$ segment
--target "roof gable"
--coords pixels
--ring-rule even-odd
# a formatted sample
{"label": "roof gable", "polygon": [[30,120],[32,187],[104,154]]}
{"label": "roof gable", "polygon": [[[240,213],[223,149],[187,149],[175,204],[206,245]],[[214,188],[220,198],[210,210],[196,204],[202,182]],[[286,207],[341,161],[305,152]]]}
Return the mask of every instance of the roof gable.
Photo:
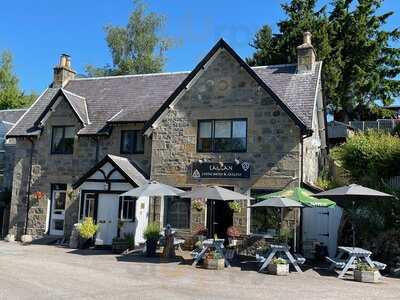
{"label": "roof gable", "polygon": [[211,63],[221,49],[226,50],[248,73],[277,103],[302,130],[305,130],[307,127],[303,121],[292,111],[290,107],[285,104],[277,95],[257,74],[248,64],[244,62],[238,54],[221,38],[208,53],[170,96],[145,125],[144,129],[146,134],[150,134],[153,126],[161,121],[168,111],[182,97],[185,92],[189,88]]}
{"label": "roof gable", "polygon": [[58,105],[59,97],[62,97],[66,101],[76,117],[82,124],[84,126],[90,123],[87,111],[86,103],[85,98],[78,95],[72,93],[63,89],[59,89],[57,93],[53,97],[34,123],[34,126],[40,128],[48,117],[54,107]]}
{"label": "roof gable", "polygon": [[110,180],[112,175],[113,171],[109,172],[106,174],[100,169],[108,163],[112,165],[126,180],[128,182],[134,186],[140,186],[144,184],[148,181],[145,177],[148,177],[143,170],[140,169],[135,163],[131,161],[126,158],[108,154],[91,169],[86,173],[77,181],[73,184],[73,188],[75,189],[82,185],[82,184],[98,171],[102,172],[105,181]]}

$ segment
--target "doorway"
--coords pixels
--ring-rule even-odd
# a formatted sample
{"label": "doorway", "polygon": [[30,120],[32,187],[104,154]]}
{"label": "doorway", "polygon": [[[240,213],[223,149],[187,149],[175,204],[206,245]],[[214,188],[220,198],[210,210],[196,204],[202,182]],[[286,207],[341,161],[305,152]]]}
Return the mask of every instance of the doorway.
{"label": "doorway", "polygon": [[98,232],[96,236],[96,245],[111,245],[113,238],[117,237],[118,231],[118,222],[119,200],[119,194],[99,194],[98,200],[98,204],[97,223],[99,226]]}
{"label": "doorway", "polygon": [[52,184],[51,189],[51,207],[50,228],[49,232],[51,236],[52,235],[60,236],[64,235],[64,222],[65,216],[66,194],[66,188],[67,188],[66,184]]}
{"label": "doorway", "polygon": [[213,238],[215,234],[220,238],[226,238],[227,228],[233,225],[233,211],[229,208],[228,201],[215,200],[209,199],[207,202],[207,211],[208,237]]}

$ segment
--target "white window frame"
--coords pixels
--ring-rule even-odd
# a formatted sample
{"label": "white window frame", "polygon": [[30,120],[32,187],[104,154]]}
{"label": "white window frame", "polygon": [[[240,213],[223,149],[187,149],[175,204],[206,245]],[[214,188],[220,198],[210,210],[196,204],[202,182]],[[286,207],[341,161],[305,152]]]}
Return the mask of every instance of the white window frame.
{"label": "white window frame", "polygon": [[[135,221],[135,217],[136,207],[135,209],[136,202],[136,198],[130,198],[122,197],[121,202],[120,220],[124,222],[131,222]],[[131,219],[125,218],[124,217],[124,202],[127,202],[127,210],[128,208],[127,215],[129,211],[131,209],[133,209],[133,214]]]}
{"label": "white window frame", "polygon": [[[93,205],[93,211],[95,206],[96,193],[85,193],[84,196],[84,200],[83,198],[84,203],[83,207],[82,218],[83,219],[87,218],[88,216],[85,215],[87,204],[87,199],[88,201],[92,201],[94,202]],[[94,198],[88,200],[87,197],[89,195],[95,196],[94,197]],[[95,214],[94,215],[94,210],[93,213],[93,218]],[[89,207],[90,209],[90,206]],[[89,214],[90,216],[90,213]]]}

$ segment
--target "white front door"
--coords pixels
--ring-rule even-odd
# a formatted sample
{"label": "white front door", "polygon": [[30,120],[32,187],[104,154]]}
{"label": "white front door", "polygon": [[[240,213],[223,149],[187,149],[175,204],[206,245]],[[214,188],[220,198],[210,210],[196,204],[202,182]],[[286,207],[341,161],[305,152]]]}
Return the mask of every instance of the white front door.
{"label": "white front door", "polygon": [[98,205],[97,224],[99,224],[99,229],[96,238],[96,245],[112,245],[112,239],[117,236],[118,228],[118,218],[119,198],[119,194],[99,194],[98,201]]}
{"label": "white front door", "polygon": [[50,234],[51,235],[64,235],[64,225],[65,213],[66,191],[64,190],[56,190],[56,189],[52,191],[51,211]]}

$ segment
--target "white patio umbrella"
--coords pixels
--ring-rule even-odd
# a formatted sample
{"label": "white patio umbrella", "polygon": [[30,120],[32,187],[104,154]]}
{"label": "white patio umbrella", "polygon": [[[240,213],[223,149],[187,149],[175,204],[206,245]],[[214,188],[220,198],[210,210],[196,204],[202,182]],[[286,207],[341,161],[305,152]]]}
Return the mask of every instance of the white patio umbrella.
{"label": "white patio umbrella", "polygon": [[[179,196],[184,193],[184,191],[174,187],[155,181],[149,181],[149,182],[139,187],[130,190],[120,195],[123,197],[127,196],[136,197],[154,197],[175,196]],[[155,219],[155,207],[153,210],[153,219]],[[156,202],[153,202],[154,207]]]}
{"label": "white patio umbrella", "polygon": [[157,197],[170,196],[182,196],[180,195],[186,192],[184,191],[179,189],[156,181],[149,181],[149,182],[139,187],[130,190],[120,195],[121,196],[126,197],[124,196],[139,197],[154,197],[159,196]]}
{"label": "white patio umbrella", "polygon": [[[191,199],[200,198],[210,200],[222,201],[243,200],[252,199],[251,197],[237,192],[232,191],[228,189],[217,186],[199,186],[194,188],[190,191],[186,192],[180,196],[184,198],[193,198]],[[214,214],[214,202],[211,202],[211,209],[212,217]],[[212,233],[215,230],[213,220],[212,222]]]}
{"label": "white patio umbrella", "polygon": [[330,199],[345,208],[351,207],[350,215],[351,219],[352,233],[352,242],[354,248],[355,246],[355,227],[353,218],[353,214],[355,209],[355,202],[362,201],[373,201],[383,199],[389,199],[395,196],[388,194],[369,188],[359,185],[355,184],[352,184],[340,187],[339,187],[312,195],[317,198],[322,197]]}
{"label": "white patio umbrella", "polygon": [[251,197],[237,192],[232,191],[228,189],[217,186],[199,186],[201,187],[196,187],[191,191],[186,192],[180,197],[189,198],[203,198],[207,199],[227,201],[236,200],[243,200],[252,199]]}
{"label": "white patio umbrella", "polygon": [[[291,199],[285,197],[275,196],[257,203],[250,206],[250,207],[254,208],[259,207],[267,207],[286,208],[300,208],[304,206],[301,203]],[[294,226],[294,251],[296,251],[296,226]],[[295,225],[296,223],[296,216],[295,218]]]}

